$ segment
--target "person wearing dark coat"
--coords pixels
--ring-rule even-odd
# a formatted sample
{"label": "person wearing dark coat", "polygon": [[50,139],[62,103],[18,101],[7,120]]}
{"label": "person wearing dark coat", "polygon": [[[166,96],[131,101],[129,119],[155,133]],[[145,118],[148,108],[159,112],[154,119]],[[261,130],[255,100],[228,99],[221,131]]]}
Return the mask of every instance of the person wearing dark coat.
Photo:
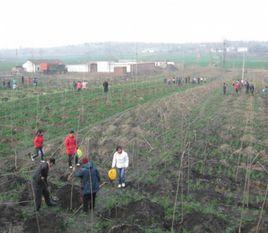
{"label": "person wearing dark coat", "polygon": [[223,94],[226,95],[227,85],[224,81],[223,86]]}
{"label": "person wearing dark coat", "polygon": [[11,89],[11,81],[9,79],[7,83],[7,88],[10,89]]}
{"label": "person wearing dark coat", "polygon": [[37,169],[33,175],[33,181],[32,181],[34,193],[35,203],[35,207],[36,211],[39,211],[41,206],[42,198],[43,195],[47,206],[53,206],[56,204],[50,199],[50,195],[48,189],[48,185],[47,181],[48,173],[51,167],[55,164],[55,159],[53,158],[51,158],[46,161],[47,162],[42,162]]}
{"label": "person wearing dark coat", "polygon": [[108,81],[104,81],[106,82],[103,82],[104,93],[108,93],[108,85],[109,87]]}
{"label": "person wearing dark coat", "polygon": [[250,92],[253,96],[254,94],[254,89],[255,89],[253,84],[250,84],[249,87]]}
{"label": "person wearing dark coat", "polygon": [[83,165],[80,170],[76,171],[74,175],[76,177],[80,177],[81,179],[81,187],[83,195],[83,208],[84,212],[88,212],[88,206],[89,206],[91,207],[89,208],[94,210],[97,191],[99,190],[100,176],[98,171],[92,161],[90,161],[86,158],[85,157],[82,161]]}
{"label": "person wearing dark coat", "polygon": [[250,85],[248,81],[247,80],[245,85],[246,89],[246,93],[250,93],[249,92]]}

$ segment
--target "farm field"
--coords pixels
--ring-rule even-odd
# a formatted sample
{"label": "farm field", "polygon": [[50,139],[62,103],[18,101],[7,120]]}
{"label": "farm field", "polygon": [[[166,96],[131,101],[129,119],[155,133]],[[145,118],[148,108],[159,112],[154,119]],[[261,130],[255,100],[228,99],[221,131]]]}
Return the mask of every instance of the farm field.
{"label": "farm field", "polygon": [[[160,52],[162,53],[150,54],[139,54],[139,59],[142,61],[154,62],[155,61],[172,61],[189,67],[192,66],[206,67],[213,64],[219,67],[222,67],[222,58],[221,54],[205,53],[200,54],[197,58],[197,53],[190,53],[184,54],[181,52],[176,52],[172,53],[166,52]],[[104,54],[97,56],[98,55],[92,56],[87,55],[75,56],[64,56],[59,58],[65,63],[68,64],[76,64],[85,63],[89,61],[104,60],[111,60],[110,56]],[[267,55],[257,56],[259,55],[250,55],[246,57],[245,64],[247,68],[252,69],[267,69],[268,67]],[[11,58],[4,61],[0,61],[0,70],[8,73],[15,66],[23,64],[27,59],[26,57],[18,59]],[[227,55],[226,60],[224,67],[225,68],[239,69],[242,65],[242,54],[238,54],[234,55]],[[133,60],[137,59],[136,54],[121,54],[121,53],[111,58],[117,60]]]}
{"label": "farm field", "polygon": [[[246,78],[255,85],[255,95],[248,95],[243,91],[238,95],[234,95],[231,83],[241,76],[241,71],[234,69],[226,70],[215,68],[202,67],[185,69],[185,75],[199,75],[207,78],[207,83],[178,86],[164,84],[163,78],[167,75],[180,75],[179,73],[159,74],[133,79],[112,81],[108,97],[103,94],[102,80],[89,82],[89,89],[81,92],[75,92],[64,78],[61,82],[43,80],[37,88],[22,88],[16,91],[0,90],[0,152],[2,161],[0,167],[0,232],[38,232],[41,225],[42,232],[155,232],[211,233],[252,232],[267,233],[268,225],[268,111],[268,98],[261,93],[261,89],[268,84],[268,71],[255,69],[247,71]],[[69,169],[62,140],[71,128],[75,130],[83,151],[89,154],[101,173],[102,182],[107,182],[97,194],[96,211],[87,215],[77,211],[80,206],[80,191],[78,178],[68,182]],[[47,208],[43,202],[42,210],[35,216],[32,191],[30,182],[32,174],[39,162],[31,162],[29,155],[33,150],[32,146],[33,134],[39,127],[45,130],[45,154],[56,158],[56,166],[50,171],[49,182],[51,194],[59,199],[57,208]],[[107,173],[111,166],[113,151],[118,144],[122,145],[130,156],[130,166],[127,172],[127,188],[118,190],[116,183],[108,182]],[[228,82],[227,96],[222,95],[222,82]]]}

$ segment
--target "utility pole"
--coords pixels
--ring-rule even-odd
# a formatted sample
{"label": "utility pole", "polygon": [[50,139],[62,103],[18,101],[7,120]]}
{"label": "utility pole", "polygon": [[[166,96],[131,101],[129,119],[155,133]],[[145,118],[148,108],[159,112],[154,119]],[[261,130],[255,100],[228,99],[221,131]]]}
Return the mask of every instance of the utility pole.
{"label": "utility pole", "polygon": [[223,43],[223,52],[222,59],[222,63],[223,69],[225,67],[226,59],[226,41],[224,38]]}
{"label": "utility pole", "polygon": [[245,68],[245,55],[246,51],[243,51],[243,59],[242,72],[242,80],[244,80]]}

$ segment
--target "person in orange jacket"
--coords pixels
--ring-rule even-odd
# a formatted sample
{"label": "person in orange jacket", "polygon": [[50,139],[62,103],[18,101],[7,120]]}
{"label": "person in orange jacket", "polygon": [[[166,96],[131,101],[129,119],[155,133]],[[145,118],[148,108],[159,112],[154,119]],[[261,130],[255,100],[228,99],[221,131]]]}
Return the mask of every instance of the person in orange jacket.
{"label": "person in orange jacket", "polygon": [[40,153],[41,157],[41,161],[43,162],[44,160],[43,143],[44,139],[43,138],[43,132],[40,128],[39,130],[37,130],[34,140],[35,154],[32,155],[31,158],[33,162],[37,156],[38,157]]}
{"label": "person in orange jacket", "polygon": [[75,159],[76,164],[78,164],[78,157],[76,156],[77,148],[77,144],[75,135],[73,130],[71,130],[68,135],[65,139],[66,154],[67,154],[68,158],[69,167],[72,168],[73,168],[72,163],[74,156],[76,157]]}

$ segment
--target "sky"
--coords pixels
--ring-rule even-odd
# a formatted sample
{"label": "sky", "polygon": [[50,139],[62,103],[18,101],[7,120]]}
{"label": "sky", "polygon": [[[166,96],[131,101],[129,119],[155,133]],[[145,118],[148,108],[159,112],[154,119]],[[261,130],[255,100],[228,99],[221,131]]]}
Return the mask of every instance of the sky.
{"label": "sky", "polygon": [[267,28],[268,16],[267,12],[268,0],[169,0],[1,0],[0,7],[0,48],[41,47],[51,47],[84,43],[113,41],[124,42],[162,42],[166,43],[205,42],[220,42],[224,40],[249,40],[268,41],[268,32]]}

